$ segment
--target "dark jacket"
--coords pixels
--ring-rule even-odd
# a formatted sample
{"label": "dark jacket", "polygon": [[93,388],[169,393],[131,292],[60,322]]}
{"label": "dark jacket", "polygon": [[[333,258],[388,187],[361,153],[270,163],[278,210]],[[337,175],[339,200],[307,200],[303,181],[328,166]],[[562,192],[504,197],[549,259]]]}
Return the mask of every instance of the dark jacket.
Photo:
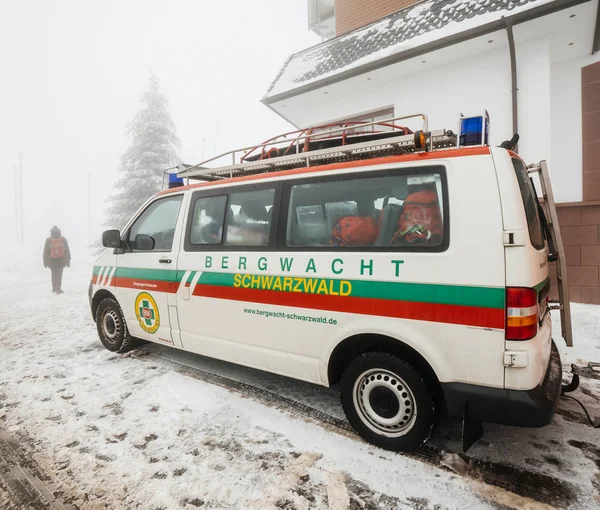
{"label": "dark jacket", "polygon": [[[51,236],[46,239],[43,254],[43,263],[45,267],[66,267],[70,266],[71,255],[67,240],[61,236],[61,230],[54,226],[51,232]],[[52,239],[61,239],[64,246],[64,256],[60,258],[52,258],[50,255],[50,248]]]}

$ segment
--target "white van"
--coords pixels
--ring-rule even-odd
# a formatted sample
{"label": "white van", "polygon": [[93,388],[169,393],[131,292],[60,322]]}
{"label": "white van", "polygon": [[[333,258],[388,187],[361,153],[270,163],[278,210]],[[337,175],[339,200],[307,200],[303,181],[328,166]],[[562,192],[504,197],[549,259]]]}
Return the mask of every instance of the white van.
{"label": "white van", "polygon": [[209,169],[200,164],[179,174],[205,181],[156,193],[135,215],[122,231],[105,231],[102,243],[108,248],[96,262],[90,287],[91,308],[102,344],[112,352],[125,352],[136,338],[161,343],[191,352],[326,386],[339,385],[346,417],[364,439],[385,449],[412,451],[428,439],[440,412],[465,419],[468,446],[477,438],[481,421],[526,426],[544,426],[552,420],[561,388],[561,362],[552,335],[548,303],[550,285],[546,225],[525,163],[510,149],[487,146],[487,116],[474,123],[461,123],[460,136],[448,131],[411,131],[388,120],[380,133],[376,123],[335,129],[305,130],[287,137],[246,152],[231,165]]}

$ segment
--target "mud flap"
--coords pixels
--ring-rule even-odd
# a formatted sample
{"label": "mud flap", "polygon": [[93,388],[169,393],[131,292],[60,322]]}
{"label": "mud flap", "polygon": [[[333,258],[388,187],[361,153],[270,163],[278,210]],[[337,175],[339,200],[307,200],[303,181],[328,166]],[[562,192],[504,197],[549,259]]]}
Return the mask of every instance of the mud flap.
{"label": "mud flap", "polygon": [[467,452],[467,450],[481,438],[483,434],[483,429],[481,421],[475,419],[470,416],[468,402],[465,400],[463,415],[462,432],[463,453]]}

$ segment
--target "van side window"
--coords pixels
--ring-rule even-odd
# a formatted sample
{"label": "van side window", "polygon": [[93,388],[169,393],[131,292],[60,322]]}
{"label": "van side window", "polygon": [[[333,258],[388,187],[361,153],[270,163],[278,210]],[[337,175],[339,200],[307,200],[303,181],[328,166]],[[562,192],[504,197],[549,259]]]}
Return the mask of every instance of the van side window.
{"label": "van side window", "polygon": [[[133,251],[171,251],[173,242],[176,225],[179,212],[182,201],[183,195],[177,195],[171,197],[160,199],[150,204],[136,220],[130,228],[128,238],[128,245]],[[139,236],[150,237],[153,241],[154,247],[150,250],[146,244],[143,249],[141,245],[143,241]],[[139,248],[137,245],[138,241],[140,244]]]}
{"label": "van side window", "polygon": [[208,197],[199,198],[195,201],[191,225],[190,236],[190,243],[193,245],[220,245],[222,241],[223,225],[227,200],[227,195],[221,195]]}
{"label": "van side window", "polygon": [[226,215],[225,226],[226,231],[224,244],[228,246],[265,246],[269,244],[271,221],[271,216],[273,209],[275,193],[275,189],[264,189],[254,191],[230,193],[229,208]]}
{"label": "van side window", "polygon": [[528,225],[529,235],[532,246],[539,251],[545,247],[538,207],[538,203],[535,195],[535,191],[526,170],[525,166],[521,160],[512,157],[512,162],[515,170],[522,198]]}
{"label": "van side window", "polygon": [[402,173],[396,171],[375,177],[363,174],[353,178],[334,176],[327,178],[316,178],[311,182],[292,186],[290,192],[286,243],[288,247],[328,247],[354,249],[360,248],[433,249],[442,247],[445,241],[444,220],[444,194],[442,172],[438,167],[430,167],[418,173],[413,170]]}

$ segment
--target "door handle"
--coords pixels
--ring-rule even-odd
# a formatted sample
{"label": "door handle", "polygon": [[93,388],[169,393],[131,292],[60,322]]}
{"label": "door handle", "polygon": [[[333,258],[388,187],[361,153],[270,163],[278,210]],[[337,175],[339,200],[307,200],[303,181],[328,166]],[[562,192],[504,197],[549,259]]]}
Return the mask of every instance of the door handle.
{"label": "door handle", "polygon": [[159,262],[165,264],[169,264],[173,261],[171,259],[167,258],[163,258],[159,259]]}

